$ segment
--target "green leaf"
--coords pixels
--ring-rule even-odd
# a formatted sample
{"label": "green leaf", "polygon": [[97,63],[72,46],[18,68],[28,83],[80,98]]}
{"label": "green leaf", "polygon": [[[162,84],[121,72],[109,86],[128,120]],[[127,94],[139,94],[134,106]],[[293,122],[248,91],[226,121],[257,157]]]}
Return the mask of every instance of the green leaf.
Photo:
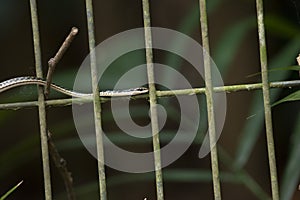
{"label": "green leaf", "polygon": [[296,71],[300,70],[300,66],[296,65],[292,66],[282,67],[271,69],[272,70],[267,70],[271,72],[276,71],[288,70],[292,70]]}
{"label": "green leaf", "polygon": [[0,196],[0,200],[4,200],[5,199],[14,191],[24,182],[22,181],[20,182],[15,186],[12,188],[7,192],[6,191],[6,195],[5,193],[1,198]]}
{"label": "green leaf", "polygon": [[273,104],[271,105],[274,106],[275,106],[284,102],[292,101],[296,101],[300,100],[300,90],[299,90],[295,92],[276,102]]}
{"label": "green leaf", "polygon": [[[282,67],[280,67],[268,70],[268,72],[284,71],[300,71],[300,66],[296,65],[292,66]],[[259,73],[255,73],[247,76],[247,78],[253,77],[261,74],[261,72],[257,72]]]}

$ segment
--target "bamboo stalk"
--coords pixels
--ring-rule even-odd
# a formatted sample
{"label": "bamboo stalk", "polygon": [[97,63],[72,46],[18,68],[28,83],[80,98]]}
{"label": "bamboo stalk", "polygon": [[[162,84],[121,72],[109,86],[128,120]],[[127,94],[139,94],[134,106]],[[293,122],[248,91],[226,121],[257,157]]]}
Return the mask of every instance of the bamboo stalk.
{"label": "bamboo stalk", "polygon": [[[45,99],[42,86],[39,86],[38,89],[38,104],[37,102],[39,115],[40,131],[41,142],[42,158],[43,167],[45,198],[47,200],[52,200],[51,183],[50,169],[49,160],[49,154],[48,147],[46,118],[45,103]],[[38,22],[37,9],[36,0],[30,0],[30,4],[31,16],[33,36],[34,48],[35,62],[36,76],[39,78],[43,78],[42,66],[41,53]]]}
{"label": "bamboo stalk", "polygon": [[212,78],[209,52],[210,52],[209,46],[208,29],[206,6],[206,0],[199,0],[200,10],[200,18],[201,28],[203,51],[204,64],[205,80],[206,90],[205,90],[207,106],[208,120],[209,137],[210,141],[211,155],[211,160],[212,176],[213,182],[214,200],[221,200],[221,194],[220,181],[218,161],[217,145],[213,146],[216,140],[216,132],[214,110],[213,93]]}
{"label": "bamboo stalk", "polygon": [[276,164],[275,151],[273,133],[272,122],[272,118],[270,102],[270,95],[268,78],[267,59],[267,54],[264,23],[263,10],[263,0],[256,0],[257,11],[257,15],[258,31],[259,38],[260,58],[262,78],[262,83],[263,97],[265,117],[266,132],[267,144],[269,163],[271,182],[272,196],[273,200],[279,200],[278,182]]}
{"label": "bamboo stalk", "polygon": [[159,131],[158,122],[157,109],[157,105],[156,92],[154,74],[153,58],[152,47],[151,24],[150,14],[149,7],[149,0],[143,0],[143,15],[145,35],[146,56],[147,66],[147,70],[149,89],[150,112],[151,118],[152,135],[153,143],[154,162],[155,168],[156,184],[157,200],[164,200],[163,189],[162,171],[161,166],[161,155],[160,148]]}
{"label": "bamboo stalk", "polygon": [[92,0],[86,0],[86,10],[88,29],[88,35],[90,55],[91,67],[92,86],[93,94],[94,117],[95,123],[96,139],[97,153],[98,167],[98,171],[100,199],[105,200],[107,199],[106,182],[104,159],[103,136],[102,124],[101,113],[101,107],[99,93],[98,80],[98,76],[96,60],[95,43],[94,25],[93,10]]}

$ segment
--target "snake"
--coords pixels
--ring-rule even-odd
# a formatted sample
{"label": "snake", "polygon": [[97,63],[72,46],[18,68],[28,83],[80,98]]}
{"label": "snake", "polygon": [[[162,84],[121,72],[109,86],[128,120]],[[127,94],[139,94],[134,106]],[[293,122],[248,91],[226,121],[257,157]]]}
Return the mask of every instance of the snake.
{"label": "snake", "polygon": [[[1,93],[12,88],[13,88],[25,85],[37,85],[46,86],[47,82],[44,80],[40,78],[29,76],[23,76],[19,77],[13,78],[0,82],[0,93]],[[100,91],[99,93],[100,97],[120,97],[133,96],[148,93],[148,88],[142,87],[136,87],[138,88],[134,88],[122,90],[114,90]],[[70,90],[64,88],[53,83],[52,84],[51,82],[50,87],[58,92],[59,92],[71,97],[86,98],[94,97],[92,93],[83,93]]]}

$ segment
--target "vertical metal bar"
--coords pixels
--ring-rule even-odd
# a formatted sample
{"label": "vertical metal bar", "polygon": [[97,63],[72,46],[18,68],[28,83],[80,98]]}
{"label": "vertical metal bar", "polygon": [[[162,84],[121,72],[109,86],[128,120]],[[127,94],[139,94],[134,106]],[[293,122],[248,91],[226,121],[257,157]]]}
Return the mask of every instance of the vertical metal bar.
{"label": "vertical metal bar", "polygon": [[105,171],[104,158],[104,151],[102,134],[103,134],[102,126],[101,113],[101,108],[99,92],[98,81],[98,75],[96,63],[95,41],[94,28],[94,24],[93,11],[92,0],[86,0],[86,12],[87,16],[88,34],[89,46],[90,54],[91,68],[92,86],[93,94],[94,116],[95,123],[96,139],[97,150],[98,164],[99,188],[100,190],[100,199],[102,200],[107,200],[106,183]]}
{"label": "vertical metal bar", "polygon": [[147,66],[147,70],[149,89],[150,108],[151,122],[153,142],[154,159],[155,169],[156,180],[157,200],[164,200],[163,189],[163,185],[161,165],[161,154],[160,149],[159,132],[157,112],[157,105],[156,92],[154,74],[153,57],[152,48],[151,25],[150,21],[149,2],[148,0],[143,0],[143,15],[145,35],[146,55]]}
{"label": "vertical metal bar", "polygon": [[[44,179],[45,199],[47,200],[51,200],[52,198],[51,185],[51,181],[49,161],[49,157],[47,137],[46,117],[45,104],[45,100],[43,92],[43,87],[39,85],[38,90],[38,109],[39,115],[40,131],[41,143],[42,155],[43,171]],[[33,40],[34,44],[35,64],[36,72],[36,76],[40,78],[43,78],[42,66],[41,53],[40,45],[39,30],[38,24],[37,9],[36,0],[30,0],[31,18],[32,22]]]}
{"label": "vertical metal bar", "polygon": [[259,37],[260,57],[261,68],[262,78],[262,83],[264,106],[265,117],[266,133],[267,143],[269,162],[271,181],[272,196],[273,200],[279,200],[278,182],[277,175],[274,142],[273,135],[272,120],[270,102],[270,97],[268,77],[267,66],[267,53],[265,37],[265,33],[263,13],[263,0],[256,0],[257,11],[258,33]]}
{"label": "vertical metal bar", "polygon": [[[200,12],[200,18],[202,38],[202,44],[204,49],[203,51],[204,65],[205,77],[206,93],[205,91],[206,97],[207,105],[209,133],[210,143],[211,147],[215,142],[216,139],[215,122],[214,112],[213,95],[212,80],[210,60],[209,49],[208,26],[207,21],[206,0],[199,0]],[[214,196],[215,200],[220,200],[221,198],[220,179],[219,174],[218,159],[217,148],[216,144],[211,150],[211,160],[212,174],[213,184]]]}

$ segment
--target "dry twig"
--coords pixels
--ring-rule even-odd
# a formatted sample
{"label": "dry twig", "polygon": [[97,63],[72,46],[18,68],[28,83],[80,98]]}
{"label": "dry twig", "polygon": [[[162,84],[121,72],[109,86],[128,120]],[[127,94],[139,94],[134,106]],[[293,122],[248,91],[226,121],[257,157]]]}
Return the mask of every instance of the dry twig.
{"label": "dry twig", "polygon": [[63,179],[65,186],[68,198],[68,200],[75,200],[75,195],[73,187],[73,179],[67,167],[67,163],[65,159],[61,157],[52,139],[52,135],[49,130],[48,133],[48,143],[50,154],[54,163],[56,167],[59,171]]}
{"label": "dry twig", "polygon": [[50,92],[50,87],[52,80],[53,73],[56,66],[58,62],[59,62],[66,51],[77,34],[78,32],[78,28],[74,27],[71,30],[71,31],[63,43],[58,51],[55,56],[48,61],[48,68],[47,79],[46,77],[47,84],[44,91],[45,96],[48,97],[48,96]]}

